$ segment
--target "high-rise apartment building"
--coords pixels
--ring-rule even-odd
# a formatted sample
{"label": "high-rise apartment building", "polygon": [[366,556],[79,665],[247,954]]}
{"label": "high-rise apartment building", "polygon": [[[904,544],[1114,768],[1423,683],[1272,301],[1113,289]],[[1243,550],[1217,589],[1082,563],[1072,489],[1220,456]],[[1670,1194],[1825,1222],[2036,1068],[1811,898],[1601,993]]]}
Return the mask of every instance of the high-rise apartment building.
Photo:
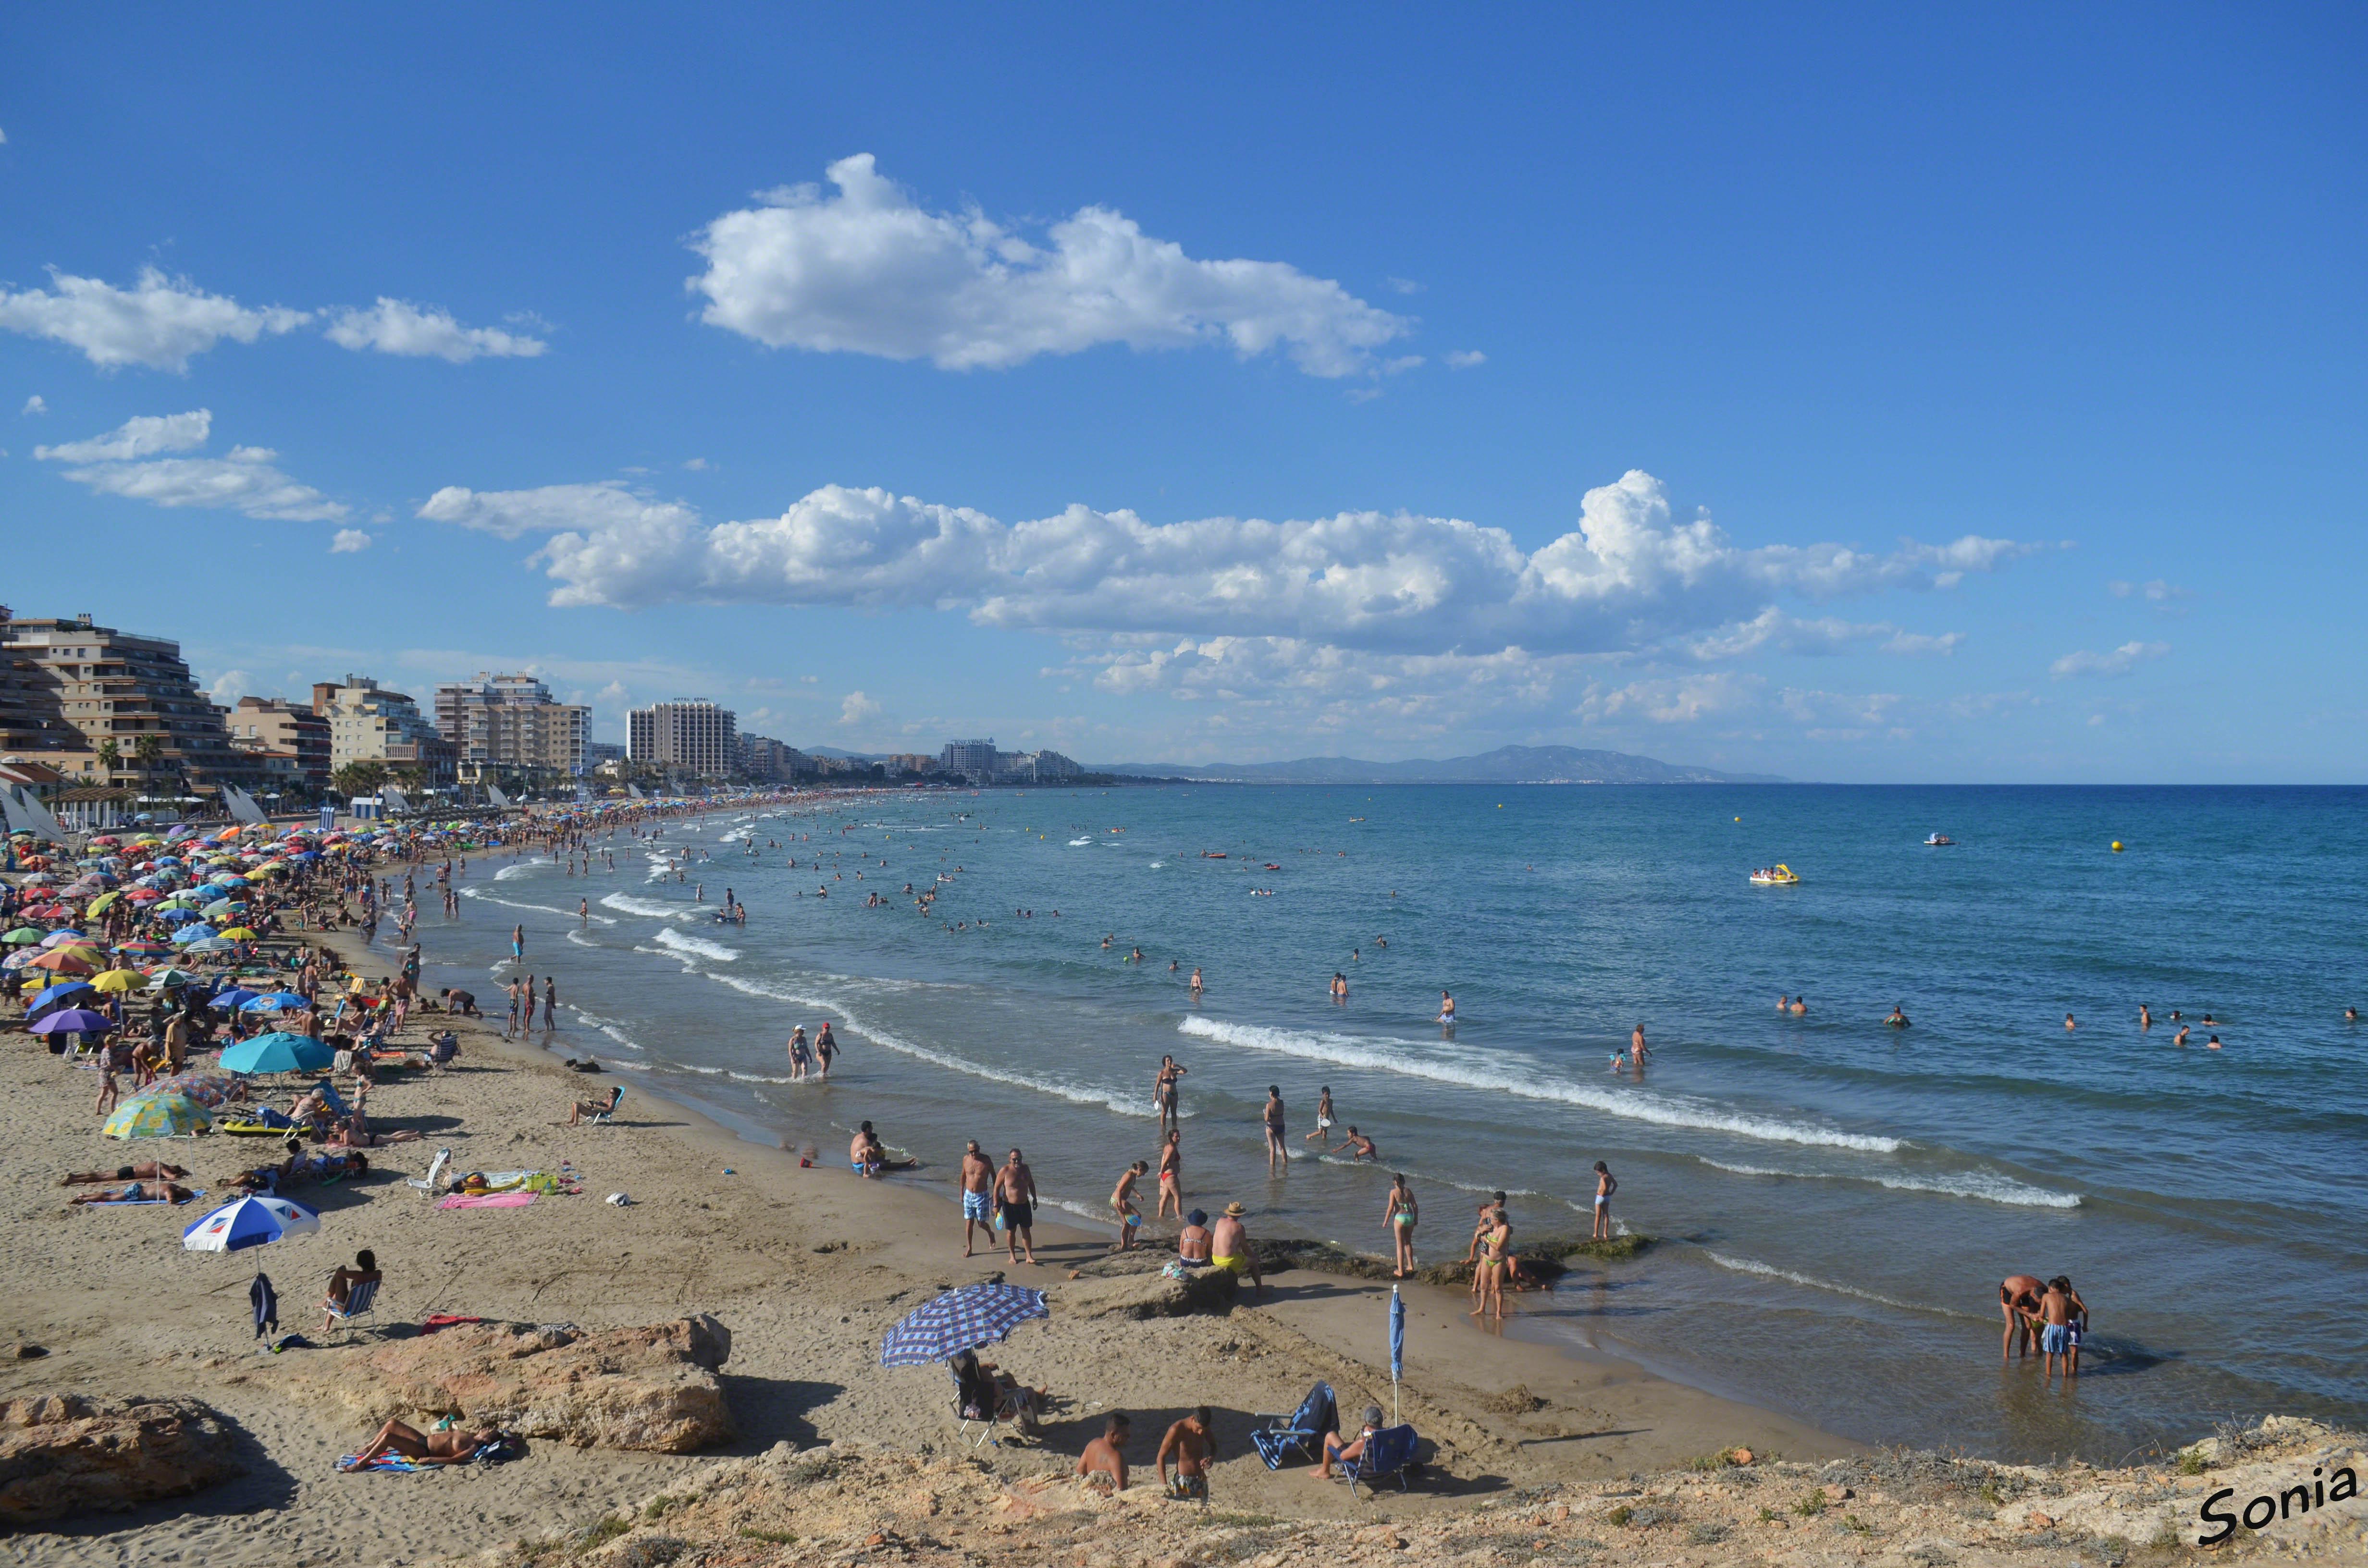
{"label": "high-rise apartment building", "polygon": [[950,741],[941,751],[940,767],[943,771],[968,778],[974,782],[985,782],[994,778],[998,769],[998,755],[993,738]]}
{"label": "high-rise apartment building", "polygon": [[813,772],[812,760],[802,752],[777,739],[753,734],[740,734],[737,739],[740,771],[752,779],[770,782],[786,781],[801,772]]}
{"label": "high-rise apartment building", "polygon": [[469,681],[438,687],[435,699],[436,728],[455,748],[458,775],[463,781],[477,782],[491,769],[575,775],[586,766],[590,708],[558,702],[543,681],[526,674],[495,676],[481,673]]}
{"label": "high-rise apartment building", "polygon": [[408,695],[381,687],[374,678],[347,674],[343,683],[315,682],[313,690],[313,710],[329,722],[333,771],[354,762],[378,762],[392,769],[415,769],[425,785],[449,785],[454,778],[455,750]]}
{"label": "high-rise apartment building", "polygon": [[632,761],[677,768],[700,777],[725,777],[734,770],[739,760],[734,713],[710,701],[683,699],[630,711],[629,718],[628,756]]}
{"label": "high-rise apartment building", "polygon": [[[12,731],[31,722],[34,736],[72,733],[62,771],[83,771],[102,785],[152,784],[175,776],[194,790],[207,790],[222,782],[246,784],[258,781],[260,767],[231,746],[221,709],[198,688],[175,641],[123,633],[84,614],[72,619],[11,618],[0,624],[0,651],[10,660],[8,699]],[[112,741],[116,758],[111,772],[99,761],[99,747]]]}

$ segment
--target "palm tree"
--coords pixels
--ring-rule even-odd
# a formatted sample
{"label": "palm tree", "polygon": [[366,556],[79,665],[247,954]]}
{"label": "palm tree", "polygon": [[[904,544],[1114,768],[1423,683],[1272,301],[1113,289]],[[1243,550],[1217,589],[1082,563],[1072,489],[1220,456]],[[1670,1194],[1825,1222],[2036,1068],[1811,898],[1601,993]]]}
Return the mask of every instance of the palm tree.
{"label": "palm tree", "polygon": [[142,780],[142,795],[146,796],[153,792],[153,771],[164,754],[162,739],[154,732],[139,733],[134,742],[134,756],[141,771]]}
{"label": "palm tree", "polygon": [[375,793],[386,778],[387,769],[382,763],[370,760],[358,760],[347,764],[336,770],[333,781],[336,789],[349,798]]}
{"label": "palm tree", "polygon": [[110,737],[101,741],[96,749],[96,756],[102,774],[102,783],[109,788],[114,784],[114,774],[120,762],[120,748],[117,741]]}

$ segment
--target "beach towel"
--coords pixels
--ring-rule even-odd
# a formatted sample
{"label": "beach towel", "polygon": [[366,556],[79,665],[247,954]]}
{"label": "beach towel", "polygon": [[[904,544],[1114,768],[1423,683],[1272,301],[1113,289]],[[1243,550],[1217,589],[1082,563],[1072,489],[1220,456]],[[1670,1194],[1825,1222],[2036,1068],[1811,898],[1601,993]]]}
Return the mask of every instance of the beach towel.
{"label": "beach towel", "polygon": [[447,1328],[466,1324],[481,1324],[489,1321],[484,1317],[446,1313],[436,1313],[425,1318],[420,1326],[420,1335],[425,1336]]}
{"label": "beach towel", "polygon": [[522,1191],[510,1191],[478,1195],[454,1195],[440,1200],[438,1208],[444,1210],[492,1208],[519,1208],[530,1205],[536,1200],[536,1193]]}
{"label": "beach towel", "polygon": [[75,1206],[88,1208],[135,1206],[175,1205],[196,1200],[206,1196],[204,1189],[194,1190],[189,1199],[129,1199],[116,1198]]}
{"label": "beach towel", "polygon": [[276,1290],[267,1275],[259,1271],[250,1287],[250,1300],[254,1313],[256,1338],[263,1337],[268,1330],[275,1332],[279,1329]]}
{"label": "beach towel", "polygon": [[389,1472],[410,1473],[440,1467],[417,1462],[398,1454],[381,1455],[366,1465],[356,1466],[354,1454],[339,1457],[336,1469],[345,1473]]}

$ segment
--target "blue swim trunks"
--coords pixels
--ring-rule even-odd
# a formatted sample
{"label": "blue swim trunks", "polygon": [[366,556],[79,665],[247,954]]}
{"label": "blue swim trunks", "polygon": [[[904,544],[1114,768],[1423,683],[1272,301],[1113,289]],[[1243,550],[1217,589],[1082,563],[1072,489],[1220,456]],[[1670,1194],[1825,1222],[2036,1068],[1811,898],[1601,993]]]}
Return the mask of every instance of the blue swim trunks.
{"label": "blue swim trunks", "polygon": [[966,1221],[975,1221],[982,1223],[991,1223],[991,1211],[990,1194],[965,1191],[962,1196],[963,1213]]}
{"label": "blue swim trunks", "polygon": [[2070,1331],[2067,1325],[2051,1324],[2044,1326],[2042,1336],[2042,1350],[2044,1354],[2063,1354],[2068,1352],[2073,1343]]}

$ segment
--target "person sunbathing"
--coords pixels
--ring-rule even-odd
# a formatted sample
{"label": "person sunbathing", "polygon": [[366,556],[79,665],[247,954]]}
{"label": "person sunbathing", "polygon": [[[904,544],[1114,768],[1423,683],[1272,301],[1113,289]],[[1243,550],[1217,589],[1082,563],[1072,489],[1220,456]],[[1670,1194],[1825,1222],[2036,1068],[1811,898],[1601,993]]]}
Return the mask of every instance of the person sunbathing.
{"label": "person sunbathing", "polygon": [[191,1190],[166,1180],[132,1181],[120,1191],[105,1189],[77,1195],[68,1200],[70,1205],[80,1205],[160,1201],[177,1203],[188,1201],[196,1196]]}
{"label": "person sunbathing", "polygon": [[1362,1456],[1371,1439],[1380,1428],[1383,1415],[1378,1405],[1370,1405],[1364,1410],[1360,1433],[1354,1438],[1344,1440],[1337,1432],[1324,1435],[1322,1461],[1313,1469],[1319,1475],[1329,1478],[1335,1474],[1335,1464],[1347,1468]]}
{"label": "person sunbathing", "polygon": [[394,1129],[378,1131],[370,1131],[358,1113],[324,1149],[331,1151],[362,1149],[423,1140],[426,1134],[416,1130]]}
{"label": "person sunbathing", "polygon": [[441,1465],[470,1462],[479,1449],[501,1438],[497,1428],[470,1430],[455,1429],[423,1433],[398,1419],[390,1419],[360,1451],[337,1466],[340,1471],[350,1472],[364,1470],[384,1457],[398,1456],[420,1463]]}
{"label": "person sunbathing", "polygon": [[103,1171],[72,1173],[61,1178],[61,1186],[85,1185],[115,1181],[129,1181],[136,1179],[177,1179],[188,1174],[184,1168],[153,1160],[120,1166],[110,1173]]}
{"label": "person sunbathing", "polygon": [[568,1125],[580,1125],[586,1117],[611,1116],[620,1101],[624,1089],[622,1084],[613,1086],[606,1100],[594,1102],[575,1102],[568,1121]]}
{"label": "person sunbathing", "polygon": [[[342,1265],[334,1270],[328,1280],[324,1304],[324,1309],[341,1312],[349,1305],[354,1289],[363,1284],[381,1282],[383,1277],[376,1263],[374,1252],[366,1248],[357,1252],[355,1264],[351,1268]],[[331,1326],[331,1319],[324,1318],[324,1330]]]}

